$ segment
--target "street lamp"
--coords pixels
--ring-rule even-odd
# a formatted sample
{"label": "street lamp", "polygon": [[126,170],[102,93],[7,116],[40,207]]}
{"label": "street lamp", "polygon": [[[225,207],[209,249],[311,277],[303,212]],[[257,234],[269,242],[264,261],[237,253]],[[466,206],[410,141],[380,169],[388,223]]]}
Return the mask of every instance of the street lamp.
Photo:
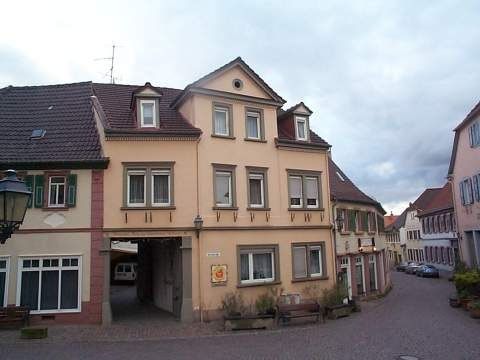
{"label": "street lamp", "polygon": [[196,231],[196,235],[198,239],[199,238],[199,234],[203,227],[203,219],[199,216],[201,215],[197,215],[195,219],[194,220],[194,226]]}
{"label": "street lamp", "polygon": [[18,179],[14,170],[7,170],[5,173],[5,178],[0,181],[0,243],[4,244],[7,239],[10,238],[13,232],[18,229],[23,222],[28,204],[31,194],[24,182]]}

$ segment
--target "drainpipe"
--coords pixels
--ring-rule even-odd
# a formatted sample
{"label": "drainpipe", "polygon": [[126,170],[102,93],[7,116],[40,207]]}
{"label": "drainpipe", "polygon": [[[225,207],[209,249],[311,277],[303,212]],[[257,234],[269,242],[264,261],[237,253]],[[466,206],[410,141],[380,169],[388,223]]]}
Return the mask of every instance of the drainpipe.
{"label": "drainpipe", "polygon": [[[197,232],[198,266],[198,286],[199,302],[200,322],[203,323],[203,298],[201,282],[202,282],[202,266],[201,262],[202,256],[201,257],[202,251],[201,232],[199,229]],[[201,218],[200,216],[199,199],[199,147],[200,137],[196,143],[196,198],[197,218]]]}
{"label": "drainpipe", "polygon": [[334,273],[335,271],[334,278],[334,283],[337,284],[337,280],[338,273],[337,264],[336,245],[337,247],[336,240],[337,232],[335,218],[336,220],[336,205],[337,204],[333,203],[332,208],[332,216],[333,220],[332,224],[333,240],[333,245],[334,265]]}

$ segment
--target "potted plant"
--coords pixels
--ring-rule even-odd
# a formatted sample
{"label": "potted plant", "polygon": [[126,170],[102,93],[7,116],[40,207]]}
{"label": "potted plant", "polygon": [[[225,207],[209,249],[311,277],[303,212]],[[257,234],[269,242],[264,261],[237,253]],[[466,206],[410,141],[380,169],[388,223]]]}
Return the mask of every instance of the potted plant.
{"label": "potted plant", "polygon": [[249,311],[248,307],[246,307],[242,295],[237,292],[227,293],[222,301],[222,308],[225,312],[224,321],[225,330],[238,330],[261,329],[268,329],[273,327],[275,318],[275,308],[276,300],[273,294],[273,290],[259,296],[255,302],[255,311]]}
{"label": "potted plant", "polygon": [[460,304],[461,305],[463,309],[468,310],[468,305],[473,299],[469,291],[465,289],[462,290],[458,292],[458,297]]}
{"label": "potted plant", "polygon": [[329,289],[324,289],[321,302],[325,309],[327,315],[329,319],[336,319],[340,317],[344,317],[350,315],[353,309],[352,305],[344,302],[347,298],[346,288],[340,284],[338,284],[333,287]]}
{"label": "potted plant", "polygon": [[470,315],[472,318],[476,318],[479,319],[480,317],[480,300],[476,299],[478,300],[471,301],[469,305],[469,309]]}

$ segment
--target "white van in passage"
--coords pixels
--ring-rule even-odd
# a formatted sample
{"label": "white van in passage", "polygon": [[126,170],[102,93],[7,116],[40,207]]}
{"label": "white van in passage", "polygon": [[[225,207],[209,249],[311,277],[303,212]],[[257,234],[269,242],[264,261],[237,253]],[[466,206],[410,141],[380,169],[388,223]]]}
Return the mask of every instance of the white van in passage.
{"label": "white van in passage", "polygon": [[115,265],[114,272],[114,280],[117,281],[132,281],[136,280],[137,268],[137,263],[119,263]]}

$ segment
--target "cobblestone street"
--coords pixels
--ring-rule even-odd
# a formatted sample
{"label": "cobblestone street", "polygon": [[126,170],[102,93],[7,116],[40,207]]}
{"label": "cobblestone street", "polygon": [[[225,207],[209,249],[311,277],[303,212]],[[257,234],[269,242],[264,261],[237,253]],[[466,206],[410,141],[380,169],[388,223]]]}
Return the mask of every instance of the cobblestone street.
{"label": "cobblestone street", "polygon": [[0,359],[86,359],[90,358],[117,359],[231,359],[397,359],[402,355],[414,356],[420,359],[449,359],[480,359],[480,346],[479,339],[480,321],[471,319],[465,311],[448,307],[448,296],[453,290],[453,284],[443,279],[425,279],[401,273],[392,273],[394,288],[386,298],[364,304],[362,312],[336,321],[327,321],[326,324],[298,326],[271,331],[221,334],[215,326],[200,327],[196,325],[182,336],[178,336],[186,329],[163,334],[149,329],[126,331],[122,334],[97,327],[87,330],[79,327],[80,336],[76,336],[74,327],[62,337],[54,336],[44,341],[22,342],[11,336],[10,332],[2,333]]}

